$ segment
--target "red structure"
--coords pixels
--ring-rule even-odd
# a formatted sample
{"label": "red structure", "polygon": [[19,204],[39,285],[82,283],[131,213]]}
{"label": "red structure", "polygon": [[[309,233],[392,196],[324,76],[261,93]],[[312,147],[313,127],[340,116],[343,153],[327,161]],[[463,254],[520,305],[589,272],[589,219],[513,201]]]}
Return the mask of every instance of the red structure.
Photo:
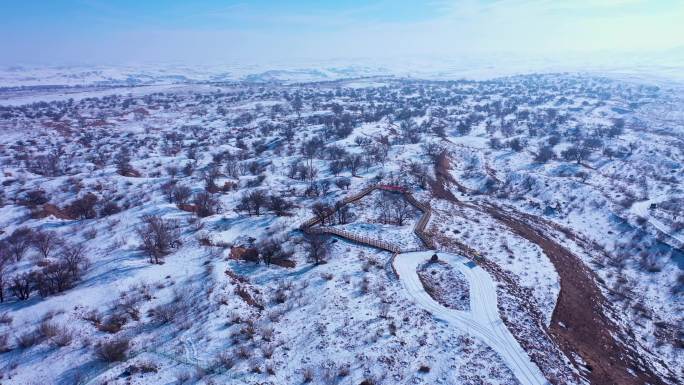
{"label": "red structure", "polygon": [[377,185],[377,188],[384,190],[397,192],[404,193],[408,192],[408,189],[404,187],[391,185]]}

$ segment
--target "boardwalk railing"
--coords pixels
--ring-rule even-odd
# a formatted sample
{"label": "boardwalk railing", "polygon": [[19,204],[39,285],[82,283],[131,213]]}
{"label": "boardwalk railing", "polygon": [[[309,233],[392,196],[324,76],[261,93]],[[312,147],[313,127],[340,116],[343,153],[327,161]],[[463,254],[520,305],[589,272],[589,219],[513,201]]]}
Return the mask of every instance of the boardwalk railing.
{"label": "boardwalk railing", "polygon": [[311,233],[326,233],[335,235],[360,243],[394,253],[400,253],[401,249],[397,246],[384,241],[352,233],[351,232],[332,227],[314,227],[307,230]]}
{"label": "boardwalk railing", "polygon": [[[331,234],[363,244],[393,253],[391,260],[399,253],[413,251],[417,251],[434,248],[434,244],[424,231],[427,224],[431,216],[431,209],[429,205],[420,202],[411,194],[409,190],[403,187],[378,184],[373,184],[366,187],[357,193],[344,198],[336,204],[336,208],[359,200],[377,189],[382,190],[401,193],[408,202],[422,212],[421,217],[415,225],[413,231],[420,240],[424,244],[425,248],[421,247],[406,249],[401,249],[398,245],[332,227],[323,227],[325,226],[313,227],[321,222],[321,218],[317,216],[309,219],[300,225],[300,229],[306,233]],[[323,218],[324,220],[335,214],[333,210],[327,216]]]}
{"label": "boardwalk railing", "polygon": [[414,227],[414,232],[428,249],[433,249],[434,245],[431,239],[426,235],[424,231],[427,224],[431,216],[431,209],[428,205],[418,202],[413,196],[410,192],[405,192],[404,195],[408,202],[423,212],[423,214],[419,220]]}

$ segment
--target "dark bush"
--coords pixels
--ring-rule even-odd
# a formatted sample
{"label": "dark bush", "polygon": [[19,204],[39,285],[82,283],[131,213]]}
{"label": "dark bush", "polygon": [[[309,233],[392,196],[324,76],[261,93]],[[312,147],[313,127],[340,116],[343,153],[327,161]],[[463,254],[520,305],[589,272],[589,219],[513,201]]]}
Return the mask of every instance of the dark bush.
{"label": "dark bush", "polygon": [[176,221],[162,219],[161,217],[153,215],[147,215],[142,218],[143,224],[137,228],[137,232],[142,242],[141,248],[149,257],[151,263],[160,263],[162,258],[170,252],[170,250],[178,244],[180,235]]}
{"label": "dark bush", "polygon": [[116,339],[101,341],[95,348],[95,355],[101,360],[108,363],[122,361],[126,359],[127,353],[131,342],[125,338]]}

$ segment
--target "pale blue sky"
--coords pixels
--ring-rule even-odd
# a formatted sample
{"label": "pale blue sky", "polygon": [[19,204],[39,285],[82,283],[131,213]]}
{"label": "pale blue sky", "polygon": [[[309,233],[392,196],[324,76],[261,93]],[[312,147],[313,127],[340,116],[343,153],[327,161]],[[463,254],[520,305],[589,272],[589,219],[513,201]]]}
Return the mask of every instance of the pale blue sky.
{"label": "pale blue sky", "polygon": [[0,64],[110,64],[160,62],[210,63],[235,62],[247,64],[265,61],[314,60],[356,57],[379,59],[403,55],[470,56],[515,53],[529,56],[621,52],[644,53],[682,49],[684,45],[684,0],[428,0],[424,1],[386,0],[309,1],[131,0],[33,0],[11,1],[0,1]]}

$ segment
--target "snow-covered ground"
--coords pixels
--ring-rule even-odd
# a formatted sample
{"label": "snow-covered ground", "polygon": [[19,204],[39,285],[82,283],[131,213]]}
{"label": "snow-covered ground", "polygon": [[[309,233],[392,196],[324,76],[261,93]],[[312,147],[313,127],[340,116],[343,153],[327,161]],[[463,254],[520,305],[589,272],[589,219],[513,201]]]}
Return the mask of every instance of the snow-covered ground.
{"label": "snow-covered ground", "polygon": [[[556,241],[576,255],[594,274],[621,334],[660,374],[675,373],[669,383],[680,383],[683,358],[678,331],[681,326],[684,256],[647,223],[650,219],[681,239],[675,204],[683,195],[682,89],[673,84],[581,74],[520,75],[485,81],[429,81],[396,78],[376,67],[307,70],[275,67],[266,69],[211,71],[199,68],[174,71],[157,69],[13,69],[0,75],[0,229],[4,302],[0,303],[0,383],[109,383],[166,384],[174,382],[272,384],[305,382],[357,384],[366,379],[382,383],[529,383],[523,376],[542,381],[526,357],[531,356],[552,383],[573,383],[555,372],[590,376],[563,356],[544,332],[551,325],[562,282],[545,250],[480,210],[488,203],[512,209],[571,230],[547,229]],[[525,355],[496,320],[495,333],[471,330],[413,285],[409,294],[387,269],[390,255],[334,237],[325,238],[323,263],[315,264],[313,241],[298,229],[318,202],[330,205],[372,183],[406,186],[433,210],[427,231],[442,251],[458,243],[476,251],[493,275],[475,280],[486,282],[485,292],[470,289],[471,305],[484,300],[488,308],[473,307],[475,328],[498,311],[530,355]],[[421,214],[413,211],[401,225],[381,220],[383,194],[377,191],[350,205],[349,222],[332,226],[409,248],[422,246],[412,229]],[[142,248],[145,234],[139,230],[148,214],[178,226],[179,237],[155,264]],[[43,279],[78,244],[89,263],[74,282],[48,292]],[[129,340],[125,356],[109,362],[99,353],[112,340]],[[56,241],[46,257],[36,237],[22,238],[27,230],[33,235],[51,231]],[[447,188],[463,205],[438,195],[437,179],[449,179]],[[254,248],[259,263],[228,258]],[[552,360],[537,360],[549,350],[559,355]],[[266,265],[269,250],[282,260]],[[579,163],[569,149],[584,148]],[[21,282],[29,282],[27,299],[22,296]],[[69,87],[10,88],[55,84]],[[199,207],[208,200],[209,212],[200,215]],[[441,153],[448,159],[448,167],[440,166]],[[538,341],[546,350],[533,351]]]}
{"label": "snow-covered ground", "polygon": [[496,285],[488,274],[482,269],[466,258],[451,254],[443,253],[437,253],[440,259],[449,263],[466,277],[470,287],[470,299],[471,309],[467,311],[452,309],[443,306],[436,301],[425,291],[417,272],[418,266],[431,258],[435,251],[427,251],[401,254],[395,258],[394,265],[402,285],[417,304],[439,319],[443,320],[453,327],[458,328],[473,335],[493,348],[504,360],[521,384],[548,384],[548,382],[527,355],[500,319],[497,307]]}

